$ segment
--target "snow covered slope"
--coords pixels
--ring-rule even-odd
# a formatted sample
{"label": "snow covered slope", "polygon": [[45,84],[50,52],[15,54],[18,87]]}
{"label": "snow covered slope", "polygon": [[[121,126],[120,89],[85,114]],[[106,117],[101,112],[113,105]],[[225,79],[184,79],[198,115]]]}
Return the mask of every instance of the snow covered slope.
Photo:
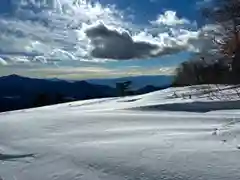
{"label": "snow covered slope", "polygon": [[0,159],[5,160],[0,163],[0,177],[5,180],[92,180],[163,180],[240,180],[239,147],[240,121],[240,110],[229,110],[239,107],[238,91],[231,87],[219,87],[226,89],[221,92],[215,91],[215,87],[211,87],[211,97],[207,96],[208,87],[187,87],[185,88],[174,88],[138,96],[119,98],[112,98],[83,101],[33,109],[4,113],[0,114],[0,154]]}

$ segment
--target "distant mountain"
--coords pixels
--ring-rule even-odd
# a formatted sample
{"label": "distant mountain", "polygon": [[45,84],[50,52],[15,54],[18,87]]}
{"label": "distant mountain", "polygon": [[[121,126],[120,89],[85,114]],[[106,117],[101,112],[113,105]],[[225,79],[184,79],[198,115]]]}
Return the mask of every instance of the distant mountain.
{"label": "distant mountain", "polygon": [[32,94],[39,93],[60,93],[66,95],[73,96],[77,98],[97,97],[101,97],[110,96],[115,94],[113,90],[113,88],[107,86],[101,85],[94,85],[89,83],[85,81],[69,81],[61,80],[55,81],[57,80],[39,79],[29,78],[16,75],[9,75],[11,76],[6,76],[0,77],[0,84],[1,86],[0,91],[0,95],[11,96],[22,95],[26,95],[28,96]]}
{"label": "distant mountain", "polygon": [[[23,77],[16,75],[6,76],[0,77],[0,111],[14,110],[17,109],[28,108],[36,106],[35,101],[48,101],[46,102],[39,102],[39,107],[41,105],[53,104],[70,100],[80,100],[96,98],[109,97],[116,96],[116,89],[112,88],[108,86],[100,85],[94,85],[89,83],[85,81],[76,81],[70,82],[72,81],[56,80],[38,79]],[[61,100],[58,99],[61,98]]]}
{"label": "distant mountain", "polygon": [[0,112],[41,106],[60,103],[78,100],[82,100],[98,98],[110,97],[119,96],[119,89],[116,88],[116,83],[128,81],[132,81],[132,85],[129,89],[131,93],[124,95],[135,95],[147,93],[165,88],[171,84],[172,80],[171,76],[149,76],[129,77],[113,79],[107,79],[80,81],[69,81],[58,79],[41,79],[31,78],[19,76],[14,74],[14,75],[0,77]]}
{"label": "distant mountain", "polygon": [[95,79],[85,80],[88,82],[92,84],[106,85],[114,88],[116,87],[116,83],[121,82],[127,81],[131,81],[132,82],[132,86],[131,86],[133,90],[138,90],[146,87],[147,86],[152,86],[156,87],[161,88],[167,87],[171,85],[173,81],[173,76],[157,75],[153,76],[142,76],[128,77],[103,79]]}

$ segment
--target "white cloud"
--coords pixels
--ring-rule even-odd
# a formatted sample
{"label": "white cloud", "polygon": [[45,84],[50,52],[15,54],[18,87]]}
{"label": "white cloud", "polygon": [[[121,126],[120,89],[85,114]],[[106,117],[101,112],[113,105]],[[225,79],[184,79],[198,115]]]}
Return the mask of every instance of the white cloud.
{"label": "white cloud", "polygon": [[3,66],[8,65],[7,61],[6,61],[2,58],[0,58],[0,66],[3,65]]}
{"label": "white cloud", "polygon": [[69,80],[78,79],[86,79],[105,78],[124,77],[128,76],[151,75],[171,75],[174,73],[175,67],[161,67],[163,68],[157,67],[151,67],[147,68],[139,67],[134,67],[134,66],[122,69],[118,69],[108,68],[100,66],[87,66],[83,67],[71,67],[67,66],[57,67],[50,66],[52,67],[37,67],[29,68],[21,66],[23,68],[19,68],[18,66],[3,66],[0,72],[0,76],[5,76],[13,73],[13,72],[18,74],[22,76],[26,76],[40,78],[50,78],[71,79]]}
{"label": "white cloud", "polygon": [[[176,13],[171,11],[166,12],[158,17],[155,34],[152,33],[152,26],[141,28],[136,26],[124,18],[129,16],[118,10],[113,6],[104,6],[99,3],[94,3],[90,1],[78,0],[41,0],[33,1],[15,0],[15,10],[9,14],[7,18],[0,16],[0,57],[4,58],[5,62],[18,63],[33,63],[54,64],[63,62],[82,61],[89,61],[100,62],[109,60],[109,58],[114,59],[120,59],[143,58],[166,55],[186,50],[196,51],[194,44],[199,35],[198,32],[190,31],[182,28],[172,27],[172,30],[168,28],[163,32],[158,31],[165,25],[181,25],[191,23],[187,20],[176,17]],[[118,47],[122,44],[116,44],[121,41],[123,45],[127,42],[135,51],[132,56],[121,58],[123,56],[119,53],[124,53],[129,50],[129,46],[122,47],[122,51],[115,52],[111,51],[111,56],[99,56],[99,52],[94,57],[93,49],[96,53],[96,45],[93,41],[97,42],[100,48],[104,46],[111,49],[114,44],[113,38],[100,36],[94,38],[86,33],[89,29],[98,27],[100,23],[104,24],[108,33],[115,32],[119,41],[115,42],[115,46]],[[123,42],[121,38],[128,36],[128,41]]]}
{"label": "white cloud", "polygon": [[95,23],[100,20],[109,25],[121,26],[125,25],[122,19],[122,13],[118,11],[112,6],[108,6],[104,7],[100,4],[77,0],[53,0],[45,1],[43,0],[30,3],[30,1],[16,1],[16,5],[15,12],[9,15],[9,19],[2,16],[0,18],[0,56],[6,56],[11,59],[17,55],[26,57],[27,56],[30,61],[38,59],[44,59],[43,62],[67,60],[79,60],[83,58],[87,58],[88,51],[88,40],[83,31],[85,26]]}
{"label": "white cloud", "polygon": [[155,21],[151,21],[152,24],[155,25],[162,25],[173,26],[186,24],[190,24],[190,21],[186,19],[182,18],[178,18],[176,14],[176,12],[172,11],[168,10],[170,11],[165,11],[165,13],[164,14],[160,14]]}
{"label": "white cloud", "polygon": [[97,24],[99,25],[92,26],[87,29],[86,30],[87,37],[90,39],[92,47],[91,51],[91,55],[97,58],[115,59],[119,60],[136,59],[144,59],[152,57],[156,57],[165,55],[174,54],[183,51],[196,51],[197,49],[194,44],[198,39],[200,34],[197,30],[196,32],[183,29],[168,29],[172,32],[159,33],[157,36],[152,35],[148,30],[142,30],[141,32],[135,33],[122,30],[119,30],[119,28],[110,28],[103,24]]}
{"label": "white cloud", "polygon": [[160,74],[169,75],[173,75],[175,73],[176,67],[163,67],[159,69]]}

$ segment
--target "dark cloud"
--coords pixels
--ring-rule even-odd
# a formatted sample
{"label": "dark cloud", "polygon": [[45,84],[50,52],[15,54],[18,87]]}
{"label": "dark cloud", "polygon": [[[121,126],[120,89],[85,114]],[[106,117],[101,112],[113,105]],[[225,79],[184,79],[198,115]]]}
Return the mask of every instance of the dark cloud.
{"label": "dark cloud", "polygon": [[177,53],[185,49],[186,51],[186,48],[173,43],[171,46],[164,46],[160,47],[159,45],[155,44],[145,41],[134,41],[130,34],[126,32],[118,32],[120,31],[110,29],[102,24],[97,25],[86,30],[86,35],[91,41],[93,48],[91,55],[96,58],[117,59],[122,60],[142,58],[156,57],[170,54]]}
{"label": "dark cloud", "polygon": [[92,56],[97,58],[118,59],[126,59],[141,58],[147,56],[149,56],[153,50],[157,50],[159,46],[144,42],[134,42],[131,36],[126,32],[119,32],[116,30],[111,30],[106,27],[107,26],[102,25],[98,25],[87,30],[86,33],[88,37],[89,39],[90,37],[93,47],[93,49],[91,53]]}

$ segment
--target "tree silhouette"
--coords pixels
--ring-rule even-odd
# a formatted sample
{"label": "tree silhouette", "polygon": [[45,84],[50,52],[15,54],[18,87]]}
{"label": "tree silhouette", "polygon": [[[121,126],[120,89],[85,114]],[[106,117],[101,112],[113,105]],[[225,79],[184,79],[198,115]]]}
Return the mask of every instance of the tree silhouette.
{"label": "tree silhouette", "polygon": [[207,64],[201,60],[198,60],[194,61],[188,61],[183,63],[176,69],[176,73],[173,85],[174,86],[196,85],[198,84],[229,84],[230,81],[231,83],[231,76],[229,72],[229,68],[223,63],[220,61],[211,64]]}
{"label": "tree silhouette", "polygon": [[119,95],[122,96],[132,95],[133,93],[134,92],[130,91],[130,87],[132,83],[131,81],[126,81],[124,82],[116,83],[116,88],[118,92]]}

